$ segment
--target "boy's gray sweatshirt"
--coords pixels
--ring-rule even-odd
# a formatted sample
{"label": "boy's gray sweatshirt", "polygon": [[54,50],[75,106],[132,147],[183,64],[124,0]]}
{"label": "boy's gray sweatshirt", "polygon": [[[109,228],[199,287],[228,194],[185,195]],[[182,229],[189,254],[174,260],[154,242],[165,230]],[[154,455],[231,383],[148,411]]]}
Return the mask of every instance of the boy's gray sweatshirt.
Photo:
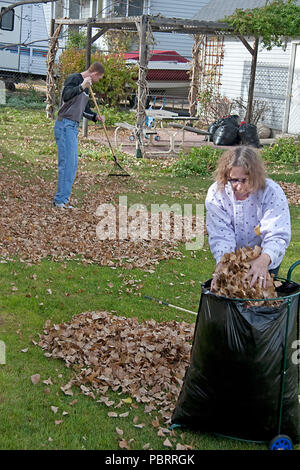
{"label": "boy's gray sweatshirt", "polygon": [[66,118],[73,121],[80,122],[82,116],[87,118],[96,122],[96,117],[97,113],[93,112],[90,108],[89,104],[89,100],[88,89],[82,90],[80,85],[81,85],[83,81],[83,76],[79,73],[75,73],[70,75],[66,78],[62,92],[61,98],[60,107],[58,111],[58,119]]}

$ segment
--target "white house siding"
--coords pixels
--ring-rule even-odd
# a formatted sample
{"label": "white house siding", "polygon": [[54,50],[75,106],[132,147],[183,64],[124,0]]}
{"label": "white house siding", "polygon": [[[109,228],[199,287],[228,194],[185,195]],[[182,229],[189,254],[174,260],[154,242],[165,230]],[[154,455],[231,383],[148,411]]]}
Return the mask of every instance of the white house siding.
{"label": "white house siding", "polygon": [[[50,33],[50,27],[52,16],[52,8],[55,8],[53,4],[48,3],[43,5],[44,10],[44,14],[46,26],[48,32],[48,36]],[[55,14],[54,15],[55,17]]]}
{"label": "white house siding", "polygon": [[[167,0],[163,1],[155,0],[150,1],[150,15],[161,15],[170,18],[179,18],[192,19],[199,10],[209,2],[209,0],[195,1],[191,0],[187,1],[173,0]],[[154,34],[155,42],[155,48],[162,50],[174,50],[186,57],[186,58],[191,59],[192,54],[193,40],[192,36],[183,34],[156,33]]]}
{"label": "white house siding", "polygon": [[[254,98],[268,101],[269,110],[265,113],[264,122],[272,128],[282,130],[285,110],[285,104],[288,80],[289,61],[290,53],[290,44],[288,44],[285,52],[282,48],[274,47],[270,52],[264,49],[259,50],[254,93]],[[225,42],[221,82],[221,93],[230,99],[242,97],[246,100],[248,92],[250,70],[251,64],[251,56],[243,44],[238,40],[233,38],[228,38]]]}
{"label": "white house siding", "polygon": [[199,9],[209,3],[209,0],[196,1],[194,0],[188,0],[184,1],[180,0],[166,0],[162,1],[156,0],[150,0],[150,14],[155,15],[159,14],[166,17],[173,18],[183,18],[192,19],[199,10]]}

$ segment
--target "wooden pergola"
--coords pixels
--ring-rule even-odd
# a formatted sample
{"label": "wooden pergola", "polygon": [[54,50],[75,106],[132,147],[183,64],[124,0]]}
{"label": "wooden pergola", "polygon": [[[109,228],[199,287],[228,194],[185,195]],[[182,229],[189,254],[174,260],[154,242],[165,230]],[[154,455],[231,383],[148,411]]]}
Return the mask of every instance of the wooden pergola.
{"label": "wooden pergola", "polygon": [[[151,32],[188,34],[194,36],[195,44],[193,52],[197,50],[196,43],[200,36],[232,35],[236,35],[232,28],[225,23],[218,22],[194,20],[174,18],[167,18],[159,15],[155,16],[143,15],[134,17],[125,17],[74,19],[60,18],[53,19],[51,25],[51,34],[50,45],[53,38],[53,48],[58,37],[58,31],[60,31],[63,25],[71,25],[87,28],[86,60],[86,68],[90,67],[91,57],[91,44],[109,30],[135,32],[139,34],[139,66],[137,116],[136,127],[137,156],[144,156],[143,133],[143,124],[145,117],[146,89],[146,77],[148,61],[149,45],[148,37]],[[190,102],[196,102],[197,90],[196,77],[195,70],[192,71]],[[247,48],[251,54],[255,52],[245,38],[239,37]],[[99,30],[93,37],[92,32],[93,27]]]}

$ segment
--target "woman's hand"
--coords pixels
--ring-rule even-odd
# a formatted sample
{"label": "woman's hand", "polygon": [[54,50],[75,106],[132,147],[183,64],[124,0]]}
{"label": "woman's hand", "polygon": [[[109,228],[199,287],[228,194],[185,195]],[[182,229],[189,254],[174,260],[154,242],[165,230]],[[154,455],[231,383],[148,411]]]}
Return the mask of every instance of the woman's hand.
{"label": "woman's hand", "polygon": [[210,289],[211,291],[214,290],[216,281],[217,274],[224,271],[224,264],[220,262],[216,265],[216,268],[212,276],[212,280],[211,282]]}
{"label": "woman's hand", "polygon": [[250,286],[251,287],[258,281],[259,284],[264,288],[266,288],[266,285],[268,273],[268,267],[271,261],[271,260],[268,254],[262,253],[259,257],[255,259],[250,262],[251,266],[251,267],[248,273],[245,277],[245,279],[251,279]]}

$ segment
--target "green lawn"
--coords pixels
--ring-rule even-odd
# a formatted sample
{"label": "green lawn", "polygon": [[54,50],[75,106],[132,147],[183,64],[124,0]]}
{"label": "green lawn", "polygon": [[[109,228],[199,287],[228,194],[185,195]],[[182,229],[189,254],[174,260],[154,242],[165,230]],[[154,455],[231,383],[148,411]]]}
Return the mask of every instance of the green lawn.
{"label": "green lawn", "polygon": [[[21,261],[15,257],[0,262],[0,339],[6,344],[6,363],[0,366],[0,449],[103,449],[111,450],[120,448],[120,442],[125,441],[129,449],[175,450],[178,444],[194,449],[227,450],[235,449],[246,450],[266,449],[267,446],[181,430],[160,437],[154,424],[157,416],[163,428],[163,421],[157,412],[146,413],[143,405],[125,399],[131,398],[109,390],[108,395],[116,405],[125,398],[120,408],[109,407],[85,395],[75,387],[73,396],[66,396],[61,389],[75,374],[63,361],[45,357],[42,350],[36,344],[47,320],[54,324],[70,321],[74,315],[87,311],[102,310],[126,317],[136,317],[140,320],[195,322],[195,316],[147,300],[144,296],[152,296],[192,311],[197,311],[203,281],[209,279],[214,269],[214,262],[205,237],[203,249],[189,252],[182,243],[177,249],[182,254],[180,259],[163,259],[151,270],[116,268],[94,264],[82,263],[80,259],[58,261],[48,258],[36,263]],[[56,148],[53,135],[53,123],[47,120],[42,110],[2,108],[0,112],[0,177],[12,182],[14,177],[25,187],[41,179],[42,185],[54,187],[56,182]],[[133,158],[120,155],[122,162],[134,177],[120,183],[120,192],[113,195],[116,203],[119,195],[127,196],[129,205],[136,203],[146,204],[203,203],[211,178],[194,176],[183,178],[175,177],[164,168],[160,161],[137,161]],[[111,163],[108,150],[87,139],[80,138],[80,157],[77,183],[74,187],[74,194],[79,206],[90,196],[104,190],[101,181],[89,186],[89,178],[108,169]],[[291,210],[293,235],[279,274],[285,276],[291,264],[300,257],[300,206],[292,205]],[[269,167],[272,177],[278,181],[300,182],[299,170],[286,166],[277,171],[274,165]],[[107,416],[112,410],[121,414],[129,412],[128,416],[115,418]],[[34,385],[30,377],[36,374],[40,374],[40,381]],[[294,271],[293,279],[300,282],[300,268]],[[6,195],[0,194],[0,200],[4,207]],[[173,447],[165,446],[166,437]],[[2,232],[2,237],[10,237],[9,233]]]}

